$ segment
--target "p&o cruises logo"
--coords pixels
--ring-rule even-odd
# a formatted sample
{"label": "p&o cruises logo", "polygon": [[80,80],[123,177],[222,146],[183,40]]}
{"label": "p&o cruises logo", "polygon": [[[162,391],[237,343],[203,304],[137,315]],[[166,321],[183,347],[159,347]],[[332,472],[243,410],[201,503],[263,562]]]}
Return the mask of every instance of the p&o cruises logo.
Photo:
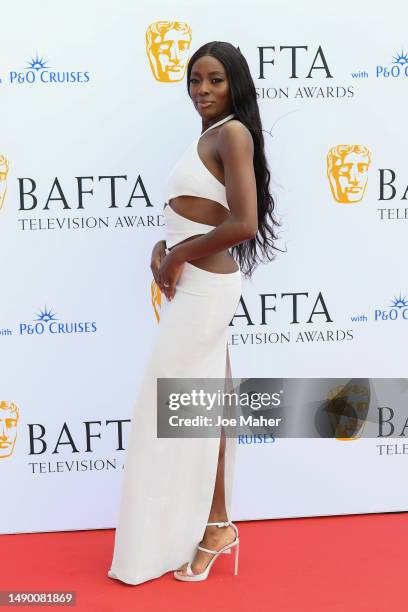
{"label": "p&o cruises logo", "polygon": [[400,293],[399,297],[394,297],[390,305],[386,309],[379,308],[374,311],[374,321],[390,321],[403,320],[408,321],[408,299]]}
{"label": "p&o cruises logo", "polygon": [[67,84],[84,84],[90,82],[90,72],[86,70],[59,69],[49,65],[48,60],[39,56],[37,52],[34,58],[33,56],[25,63],[28,64],[21,69],[11,70],[8,73],[8,83],[12,85],[21,85],[46,84],[50,85]]}
{"label": "p&o cruises logo", "polygon": [[[383,322],[408,321],[408,298],[400,293],[400,295],[393,298],[389,306],[375,309],[372,318],[376,322]],[[367,323],[369,318],[366,314],[357,314],[351,317],[352,322]]]}
{"label": "p&o cruises logo", "polygon": [[31,322],[23,322],[19,324],[19,334],[24,336],[29,335],[45,335],[49,334],[54,335],[62,335],[88,333],[93,333],[97,331],[96,321],[66,321],[57,318],[56,313],[46,307],[37,314],[35,319]]}
{"label": "p&o cruises logo", "polygon": [[392,78],[404,77],[408,77],[408,53],[406,53],[402,50],[400,53],[398,52],[394,55],[393,60],[390,64],[386,65],[376,65],[376,77],[385,79]]}
{"label": "p&o cruises logo", "polygon": [[352,78],[357,79],[366,79],[374,75],[377,79],[381,79],[387,81],[398,78],[408,78],[408,53],[402,49],[400,52],[395,52],[391,62],[384,64],[377,64],[370,74],[369,68],[363,68],[356,70],[351,73]]}

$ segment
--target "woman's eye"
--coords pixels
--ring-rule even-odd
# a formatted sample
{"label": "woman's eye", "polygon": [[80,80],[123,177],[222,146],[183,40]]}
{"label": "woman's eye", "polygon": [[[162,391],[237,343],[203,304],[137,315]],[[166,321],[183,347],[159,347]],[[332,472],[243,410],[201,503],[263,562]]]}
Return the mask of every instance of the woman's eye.
{"label": "woman's eye", "polygon": [[[213,78],[212,81],[222,81],[222,79],[218,78]],[[189,82],[192,83],[195,81],[197,81],[197,79],[195,79],[191,78]]]}

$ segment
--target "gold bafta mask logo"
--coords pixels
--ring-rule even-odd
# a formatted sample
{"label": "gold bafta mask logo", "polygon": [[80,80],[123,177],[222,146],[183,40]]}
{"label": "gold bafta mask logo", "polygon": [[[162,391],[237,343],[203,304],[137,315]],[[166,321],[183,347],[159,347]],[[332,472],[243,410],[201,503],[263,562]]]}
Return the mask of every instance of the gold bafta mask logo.
{"label": "gold bafta mask logo", "polygon": [[5,401],[0,401],[0,459],[11,456],[14,450],[14,447],[17,436],[17,428],[19,416],[19,410],[16,404]]}
{"label": "gold bafta mask logo", "polygon": [[349,441],[359,439],[363,430],[366,421],[370,399],[369,387],[359,384],[349,384],[344,386],[340,385],[331,389],[327,396],[328,404],[328,411],[334,420],[335,432],[335,438],[340,441]]}
{"label": "gold bafta mask logo", "polygon": [[176,21],[158,21],[149,25],[146,31],[146,51],[153,74],[156,79],[161,82],[178,82],[182,80],[186,72],[189,56],[192,34],[191,28],[187,23]]}
{"label": "gold bafta mask logo", "polygon": [[363,145],[343,145],[332,146],[327,156],[327,174],[332,194],[336,201],[343,204],[350,204],[360,202],[363,198],[368,178],[368,171],[371,161],[371,153],[367,147]]}
{"label": "gold bafta mask logo", "polygon": [[0,211],[2,207],[5,199],[7,188],[7,179],[8,175],[9,165],[8,161],[4,155],[0,154]]}
{"label": "gold bafta mask logo", "polygon": [[160,289],[156,283],[154,279],[151,283],[151,300],[157,322],[161,321],[160,320],[160,318],[159,309],[161,308],[161,304],[162,294]]}

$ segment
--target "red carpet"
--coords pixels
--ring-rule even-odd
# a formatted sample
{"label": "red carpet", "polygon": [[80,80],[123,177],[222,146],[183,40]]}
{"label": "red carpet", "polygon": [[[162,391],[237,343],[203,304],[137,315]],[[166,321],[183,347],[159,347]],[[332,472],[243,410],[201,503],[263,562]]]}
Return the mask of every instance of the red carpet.
{"label": "red carpet", "polygon": [[[406,581],[408,538],[407,512],[362,515],[239,522],[240,542],[239,576],[233,576],[233,555],[220,557],[215,563],[207,581],[199,583],[183,583],[177,581],[169,574],[134,587],[107,578],[113,547],[114,530],[108,530],[12,535],[1,536],[3,556],[0,578],[1,590],[71,590],[77,593],[76,607],[46,606],[41,609],[108,612],[137,611],[188,611],[207,610],[289,612],[383,612],[387,610],[408,610],[408,591]],[[28,606],[40,610],[39,606]]]}

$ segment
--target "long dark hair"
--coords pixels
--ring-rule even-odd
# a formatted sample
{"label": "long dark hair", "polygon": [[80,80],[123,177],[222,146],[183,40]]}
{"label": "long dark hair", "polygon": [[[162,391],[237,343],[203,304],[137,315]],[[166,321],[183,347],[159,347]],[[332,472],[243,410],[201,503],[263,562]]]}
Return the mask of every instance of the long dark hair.
{"label": "long dark hair", "polygon": [[223,64],[228,77],[232,103],[232,111],[239,120],[250,130],[254,144],[254,167],[257,189],[258,230],[256,236],[231,248],[232,255],[238,260],[241,270],[245,277],[250,278],[256,266],[261,262],[272,261],[276,255],[274,251],[279,249],[273,244],[277,238],[273,227],[281,225],[273,215],[275,204],[274,200],[269,191],[270,173],[264,151],[264,141],[260,116],[256,96],[255,86],[246,59],[238,48],[227,42],[213,41],[201,46],[190,58],[187,69],[187,88],[189,96],[190,76],[193,64],[201,57],[209,55],[214,57]]}

